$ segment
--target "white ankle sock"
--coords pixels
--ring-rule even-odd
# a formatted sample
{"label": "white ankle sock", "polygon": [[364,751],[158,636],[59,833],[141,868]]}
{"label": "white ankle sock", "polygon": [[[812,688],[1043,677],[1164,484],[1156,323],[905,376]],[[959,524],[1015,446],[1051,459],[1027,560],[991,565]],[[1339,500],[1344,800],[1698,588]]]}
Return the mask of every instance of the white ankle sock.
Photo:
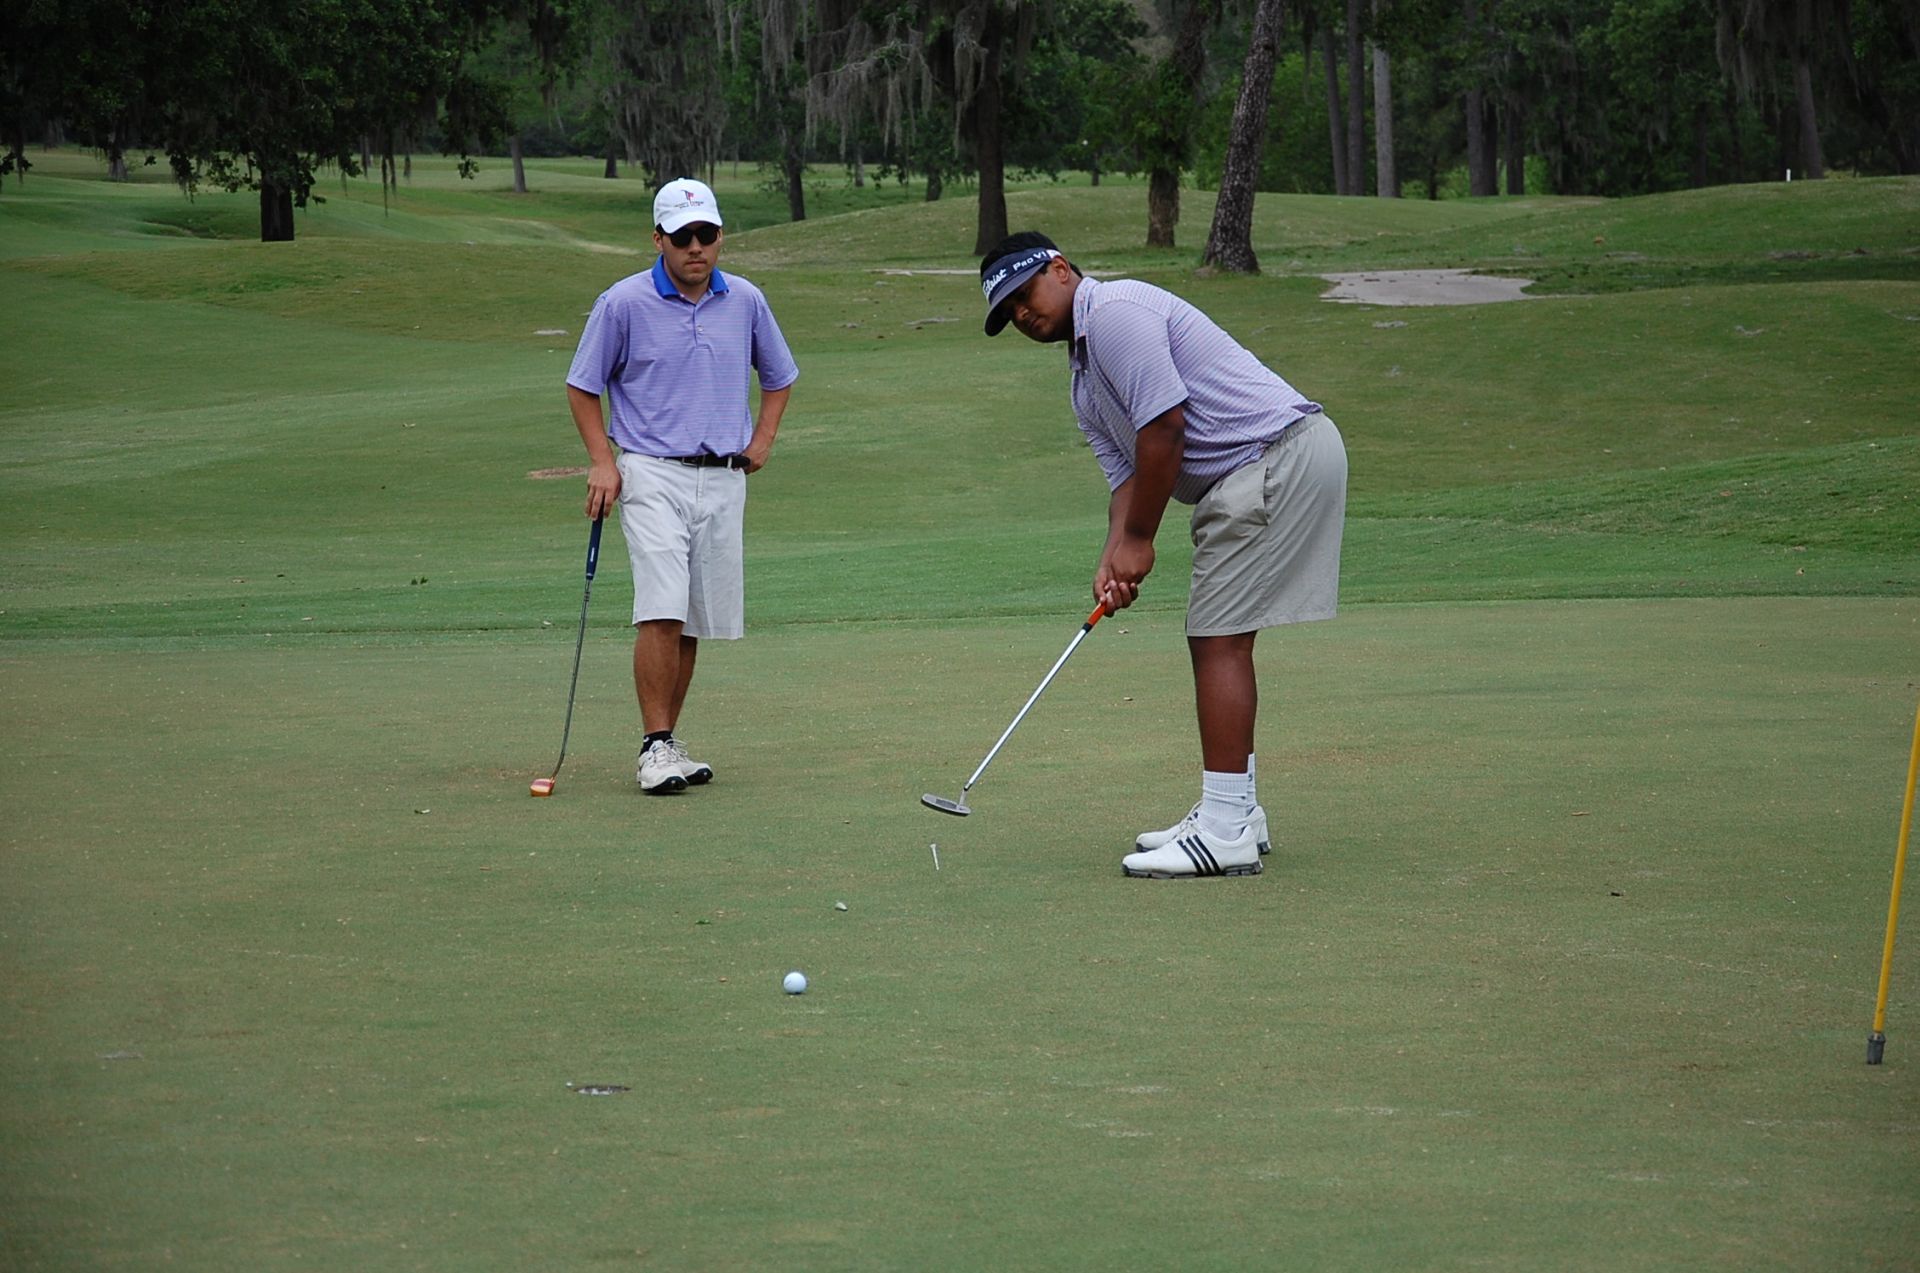
{"label": "white ankle sock", "polygon": [[1202,796],[1200,822],[1202,830],[1210,836],[1225,839],[1236,839],[1244,829],[1251,804],[1249,796],[1251,777],[1249,773],[1227,773],[1203,771]]}
{"label": "white ankle sock", "polygon": [[1255,756],[1249,752],[1247,763],[1247,803],[1249,813],[1253,807],[1258,805],[1257,784],[1257,773]]}

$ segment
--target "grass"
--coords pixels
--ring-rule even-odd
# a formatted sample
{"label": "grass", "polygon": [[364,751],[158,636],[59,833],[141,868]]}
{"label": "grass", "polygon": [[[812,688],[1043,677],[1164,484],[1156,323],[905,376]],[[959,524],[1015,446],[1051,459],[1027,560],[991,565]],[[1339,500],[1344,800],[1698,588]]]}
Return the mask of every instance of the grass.
{"label": "grass", "polygon": [[[10,837],[8,1107],[12,1264],[142,1264],[163,1245],[204,1266],[572,1267],[639,1253],[668,1266],[840,1267],[1189,1265],[1402,1263],[1806,1267],[1838,1249],[1895,1268],[1913,1228],[1912,1076],[1896,1026],[1889,1068],[1859,1066],[1906,687],[1884,680],[1886,652],[1911,645],[1912,603],[1729,601],[1360,610],[1285,647],[1322,675],[1275,684],[1292,729],[1264,751],[1266,781],[1286,792],[1281,862],[1249,891],[1129,891],[1109,860],[1135,809],[1092,807],[1070,787],[1088,773],[1150,765],[1181,701],[1171,616],[1103,632],[964,824],[925,815],[908,785],[957,770],[954,719],[1004,715],[1012,669],[1036,666],[1060,634],[1039,621],[912,628],[781,627],[713,665],[699,720],[728,780],[680,804],[636,810],[624,774],[619,642],[592,643],[578,750],[552,806],[525,799],[568,644],[453,634],[403,645],[257,641],[201,652],[117,648],[47,660],[10,695],[16,725],[40,741],[8,782],[34,791]],[[1116,1191],[1152,1190],[1170,1213],[1135,1222],[1107,1215]],[[818,756],[810,796],[781,777],[795,747]],[[635,1091],[603,1102],[570,1095],[564,1083],[623,1082]],[[814,977],[803,1000],[776,993],[788,965]]]}
{"label": "grass", "polygon": [[[1113,869],[1131,834],[1189,802],[1193,743],[1180,625],[1186,543],[1175,524],[1144,603],[1096,631],[974,793],[968,821],[927,814],[917,795],[957,788],[1081,616],[1105,491],[1070,422],[1057,350],[979,337],[977,293],[967,271],[971,205],[820,181],[809,223],[723,170],[729,263],[766,287],[804,368],[792,411],[749,509],[749,641],[706,649],[684,731],[721,779],[678,801],[635,796],[624,567],[611,550],[597,587],[569,759],[553,801],[523,794],[553,762],[580,598],[580,484],[528,475],[580,461],[558,390],[584,308],[637,257],[648,192],[585,161],[535,162],[528,197],[422,162],[395,206],[358,181],[302,214],[297,244],[254,244],[248,199],[102,182],[91,157],[54,153],[0,195],[0,713],[9,741],[0,769],[0,1265],[10,1268],[1248,1268],[1904,1268],[1920,1230],[1911,940],[1896,955],[1887,1065],[1862,1066],[1920,668],[1920,451],[1911,425],[1920,337],[1912,180],[1737,188],[1631,201],[1261,199],[1261,279],[1196,277],[1191,253],[1142,250],[1138,186],[1032,182],[1012,191],[1015,221],[1047,226],[1083,260],[1176,287],[1331,410],[1354,460],[1342,618],[1263,637],[1262,791],[1280,844],[1259,880],[1144,888]],[[1321,304],[1320,270],[1522,263],[1582,294],[1464,311]],[[1211,203],[1188,191],[1182,239],[1198,237]],[[777,991],[790,966],[814,982],[797,1000]]]}

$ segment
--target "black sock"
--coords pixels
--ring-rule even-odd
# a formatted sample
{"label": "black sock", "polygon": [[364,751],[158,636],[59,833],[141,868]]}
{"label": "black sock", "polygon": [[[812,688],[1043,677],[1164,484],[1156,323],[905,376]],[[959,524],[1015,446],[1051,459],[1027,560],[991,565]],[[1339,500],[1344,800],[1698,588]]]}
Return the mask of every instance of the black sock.
{"label": "black sock", "polygon": [[657,742],[673,738],[670,730],[649,732],[644,735],[642,751],[643,754]]}

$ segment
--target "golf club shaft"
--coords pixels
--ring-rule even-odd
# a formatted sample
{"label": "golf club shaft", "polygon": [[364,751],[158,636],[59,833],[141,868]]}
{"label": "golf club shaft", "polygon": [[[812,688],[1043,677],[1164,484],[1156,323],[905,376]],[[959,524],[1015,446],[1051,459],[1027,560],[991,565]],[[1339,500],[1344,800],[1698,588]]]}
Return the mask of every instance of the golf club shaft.
{"label": "golf club shaft", "polygon": [[564,760],[569,737],[588,615],[593,580],[595,575],[604,519],[604,515],[593,522],[587,554],[585,570],[585,584],[562,741],[558,758],[551,777],[556,779]]}
{"label": "golf club shaft", "polygon": [[1099,620],[1110,613],[1103,602],[1095,608],[1081,628],[968,780],[963,788],[963,795],[977,782],[992,760],[1073,653]]}

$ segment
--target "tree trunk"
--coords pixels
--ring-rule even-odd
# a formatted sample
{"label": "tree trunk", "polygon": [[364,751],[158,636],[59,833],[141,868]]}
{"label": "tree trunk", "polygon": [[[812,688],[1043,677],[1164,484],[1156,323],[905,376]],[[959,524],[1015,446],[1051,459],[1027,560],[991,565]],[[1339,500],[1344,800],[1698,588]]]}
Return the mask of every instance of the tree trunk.
{"label": "tree trunk", "polygon": [[798,138],[789,127],[782,126],[782,162],[787,200],[791,222],[800,222],[806,220],[804,181],[805,162]]}
{"label": "tree trunk", "polygon": [[[1785,111],[1780,109],[1775,103],[1768,102],[1761,108],[1762,119],[1772,137],[1774,154],[1770,179],[1779,179],[1784,169],[1789,175],[1798,167],[1797,148],[1792,134],[1793,125]],[[1804,169],[1799,169],[1800,176],[1805,179]]]}
{"label": "tree trunk", "polygon": [[513,193],[524,195],[528,193],[527,189],[523,159],[521,134],[517,131],[511,135],[509,146],[513,175]]}
{"label": "tree trunk", "polygon": [[1347,152],[1347,170],[1352,194],[1357,196],[1366,194],[1365,163],[1366,135],[1365,104],[1366,91],[1362,33],[1362,0],[1347,0],[1346,10],[1347,120],[1346,132]]}
{"label": "tree trunk", "polygon": [[1911,175],[1920,170],[1920,118],[1903,127],[1893,124],[1889,129],[1892,139],[1892,147],[1896,162],[1895,167],[1896,175]]}
{"label": "tree trunk", "polygon": [[1179,217],[1180,189],[1177,175],[1164,168],[1156,167],[1149,173],[1147,247],[1175,247],[1175,231]]}
{"label": "tree trunk", "polygon": [[1806,179],[1819,180],[1825,177],[1823,152],[1818,128],[1816,106],[1811,79],[1810,63],[1804,48],[1796,48],[1793,59],[1793,76],[1797,103],[1800,162]]}
{"label": "tree trunk", "polygon": [[1482,38],[1479,0],[1465,0],[1463,13],[1465,30],[1470,49],[1469,62],[1473,86],[1464,93],[1464,105],[1467,140],[1467,156],[1470,196],[1494,196],[1497,192],[1495,173],[1496,162],[1494,146],[1488,135],[1488,105],[1486,93],[1479,83],[1484,74],[1479,55]]}
{"label": "tree trunk", "polygon": [[1743,182],[1747,177],[1745,154],[1735,86],[1729,81],[1724,84],[1721,104],[1724,122],[1728,131],[1729,161],[1732,169],[1726,178],[1730,182]]}
{"label": "tree trunk", "polygon": [[866,179],[863,144],[856,139],[854,152],[853,175],[853,184],[856,189],[863,189],[866,185]]}
{"label": "tree trunk", "polygon": [[936,202],[942,197],[944,185],[942,174],[937,170],[930,170],[926,173],[925,202]]}
{"label": "tree trunk", "polygon": [[263,180],[259,187],[262,242],[289,242],[295,239],[292,193],[290,189]]}
{"label": "tree trunk", "polygon": [[618,179],[617,144],[615,138],[610,135],[607,143],[603,175],[604,179]]}
{"label": "tree trunk", "polygon": [[1506,169],[1506,194],[1514,196],[1525,195],[1525,177],[1524,114],[1518,102],[1509,98],[1503,120],[1503,139]]}
{"label": "tree trunk", "polygon": [[[1376,194],[1383,198],[1400,198],[1394,147],[1391,72],[1388,51],[1382,46],[1372,45],[1372,58],[1375,128]],[[1377,0],[1375,12],[1377,18],[1379,10]]]}
{"label": "tree trunk", "polygon": [[976,245],[973,250],[975,257],[983,255],[1009,235],[1005,196],[1002,121],[1001,47],[1006,37],[998,4],[991,6],[981,36],[985,54],[980,83],[968,111],[969,127],[979,179]]}
{"label": "tree trunk", "polygon": [[1221,0],[1187,0],[1179,26],[1161,73],[1161,109],[1168,113],[1156,122],[1159,130],[1148,150],[1148,246],[1173,248],[1180,209],[1179,189],[1181,169],[1190,156],[1192,120],[1197,110],[1199,89],[1205,66],[1209,32],[1219,12]]}
{"label": "tree trunk", "polygon": [[108,171],[108,179],[113,182],[124,183],[131,180],[124,151],[116,135],[109,138],[107,145]]}
{"label": "tree trunk", "polygon": [[1464,104],[1467,134],[1467,159],[1469,174],[1469,193],[1473,196],[1491,196],[1497,193],[1495,174],[1495,148],[1489,139],[1485,92],[1478,87],[1466,91]]}
{"label": "tree trunk", "polygon": [[1710,143],[1709,114],[1706,104],[1702,101],[1694,108],[1692,124],[1694,146],[1690,182],[1690,186],[1695,189],[1705,188],[1710,182]]}
{"label": "tree trunk", "polygon": [[1240,90],[1234,108],[1215,213],[1201,263],[1237,273],[1259,273],[1258,262],[1250,240],[1257,185],[1264,151],[1279,31],[1284,21],[1283,0],[1260,0],[1254,17]]}
{"label": "tree trunk", "polygon": [[1338,62],[1333,33],[1329,31],[1323,33],[1323,44],[1330,143],[1333,166],[1335,193],[1342,196],[1351,193],[1346,164],[1347,148],[1344,133],[1344,118],[1340,104],[1341,97],[1338,80]]}

